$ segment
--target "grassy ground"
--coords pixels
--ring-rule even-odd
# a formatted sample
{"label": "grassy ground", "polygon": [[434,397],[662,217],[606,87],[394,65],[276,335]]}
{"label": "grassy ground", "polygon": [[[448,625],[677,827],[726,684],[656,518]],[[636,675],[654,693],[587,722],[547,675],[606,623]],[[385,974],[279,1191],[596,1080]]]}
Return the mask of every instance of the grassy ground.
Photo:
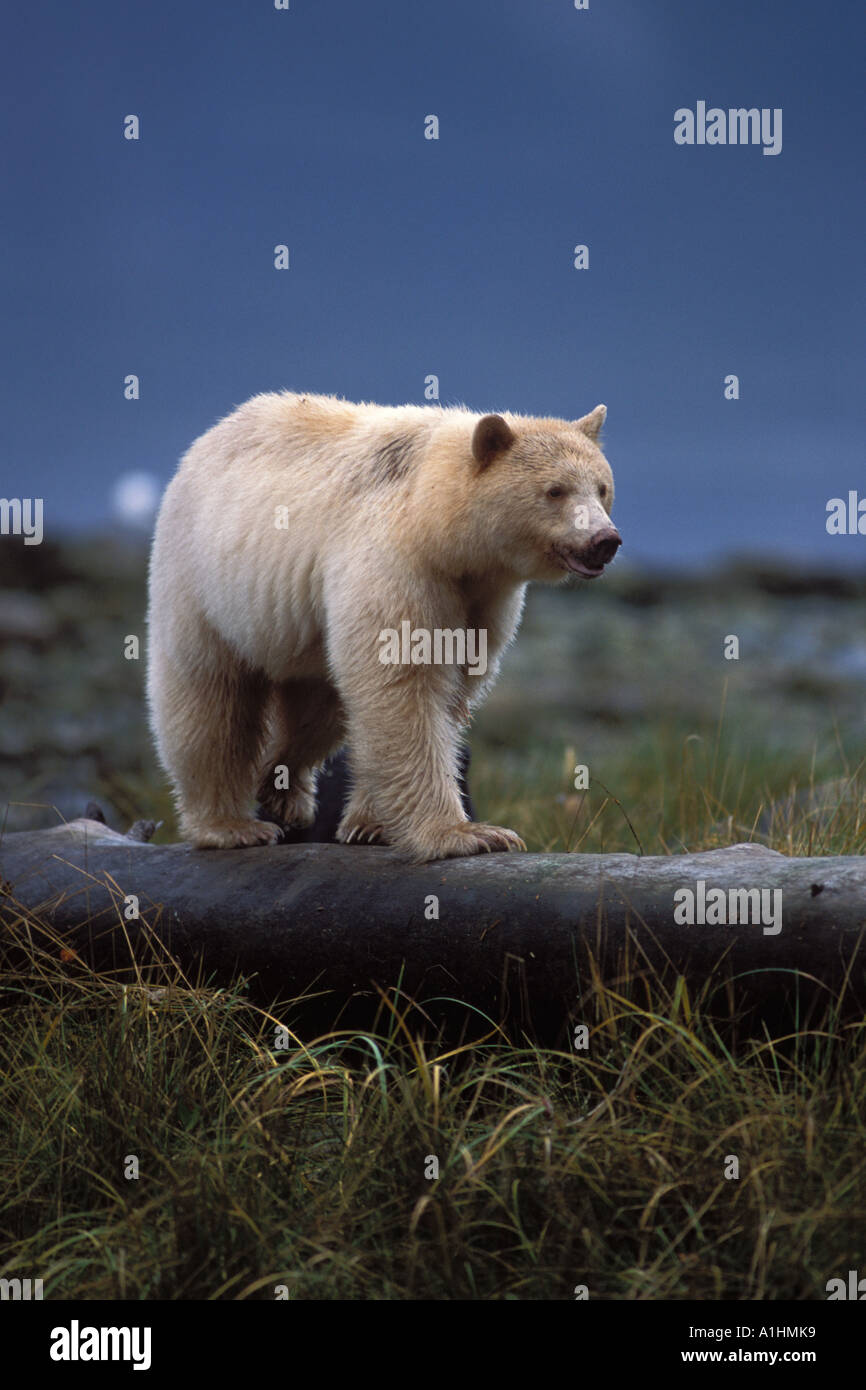
{"label": "grassy ground", "polygon": [[[38,921],[13,915],[5,935],[25,951],[0,969],[0,1277],[43,1278],[46,1298],[275,1298],[278,1285],[300,1299],[573,1299],[576,1285],[609,1299],[824,1299],[826,1280],[866,1266],[866,1028],[829,1014],[810,1031],[742,1041],[734,1054],[681,982],[652,996],[626,981],[615,994],[597,981],[588,1050],[543,1051],[472,1016],[469,1045],[454,1051],[430,1036],[420,1017],[385,1004],[375,1034],[299,1038],[278,1032],[290,1008],[255,1009],[240,982],[227,991],[202,988],[163,964],[145,977],[93,976]],[[758,838],[787,853],[866,853],[863,585],[824,580],[800,587],[777,575],[733,572],[685,585],[624,575],[605,590],[535,595],[495,693],[473,728],[472,790],[482,814],[518,828],[533,849],[670,853]],[[169,803],[152,761],[141,711],[141,664],[123,659],[123,638],[144,631],[140,560],[95,552],[44,554],[40,575],[0,574],[9,602],[0,659],[0,772],[9,828],[79,814],[90,795],[103,800],[114,823],[164,815],[163,839],[174,836]],[[724,638],[740,635],[740,662],[723,659]],[[589,766],[590,790],[574,791],[575,764]]]}
{"label": "grassy ground", "polygon": [[864,1266],[866,1030],[827,1020],[792,1039],[752,1040],[733,1055],[680,983],[671,996],[597,989],[588,1050],[566,1055],[511,1041],[475,1017],[474,1043],[457,1052],[421,1040],[422,1022],[386,1006],[375,1034],[279,1037],[280,1013],[252,1009],[242,990],[197,990],[168,973],[157,987],[71,972],[46,937],[35,931],[32,964],[5,983],[18,992],[0,1043],[0,1275],[43,1278],[48,1298],[276,1298],[281,1285],[293,1299],[571,1299],[580,1284],[596,1299],[821,1299],[828,1279]]}

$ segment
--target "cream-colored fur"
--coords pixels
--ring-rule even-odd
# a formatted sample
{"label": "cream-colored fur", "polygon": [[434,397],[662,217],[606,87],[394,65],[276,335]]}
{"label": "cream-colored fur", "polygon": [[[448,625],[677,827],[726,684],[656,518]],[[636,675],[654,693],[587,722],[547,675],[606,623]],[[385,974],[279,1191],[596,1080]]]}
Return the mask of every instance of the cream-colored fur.
{"label": "cream-colored fur", "polygon": [[[456,782],[457,741],[470,713],[495,679],[502,653],[516,634],[528,581],[558,582],[570,572],[598,573],[619,541],[609,519],[614,480],[597,442],[605,407],[575,422],[508,415],[482,417],[463,408],[385,407],[285,392],[253,398],[193,443],[165,494],[156,526],[150,569],[148,698],[159,755],[174,785],[182,834],[202,848],[275,842],[279,828],[250,814],[254,795],[285,824],[308,825],[314,817],[316,773],[323,760],[345,740],[350,752],[354,788],[338,834],[343,841],[382,839],[417,860],[525,847],[513,830],[466,822]],[[414,629],[486,629],[488,669],[482,676],[453,665],[385,665],[380,660],[380,634],[408,619]],[[276,790],[274,768],[289,768],[289,790]]]}

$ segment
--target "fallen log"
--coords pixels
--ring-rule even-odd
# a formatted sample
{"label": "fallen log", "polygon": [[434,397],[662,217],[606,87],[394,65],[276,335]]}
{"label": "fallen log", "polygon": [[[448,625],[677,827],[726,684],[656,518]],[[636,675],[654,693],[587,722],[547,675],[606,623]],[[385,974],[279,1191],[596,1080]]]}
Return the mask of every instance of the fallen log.
{"label": "fallen log", "polygon": [[[0,844],[0,915],[8,950],[21,940],[23,916],[49,925],[84,961],[99,968],[121,968],[156,935],[183,969],[222,984],[242,972],[259,1000],[290,999],[312,989],[318,996],[307,1017],[316,1025],[367,1026],[383,992],[398,986],[436,1017],[449,1018],[455,1000],[539,1037],[564,1041],[575,1022],[590,1021],[593,971],[615,990],[638,978],[645,983],[644,1006],[659,995],[653,986],[683,974],[691,991],[709,981],[718,1014],[776,1017],[796,1000],[800,1024],[840,992],[842,1013],[862,1016],[866,1002],[866,857],[789,858],[754,843],[671,857],[565,854],[499,854],[410,866],[387,848],[310,844],[205,852],[183,845],[155,845],[126,837],[93,820],[82,819],[50,830],[7,834]],[[133,896],[140,916],[129,919]]]}

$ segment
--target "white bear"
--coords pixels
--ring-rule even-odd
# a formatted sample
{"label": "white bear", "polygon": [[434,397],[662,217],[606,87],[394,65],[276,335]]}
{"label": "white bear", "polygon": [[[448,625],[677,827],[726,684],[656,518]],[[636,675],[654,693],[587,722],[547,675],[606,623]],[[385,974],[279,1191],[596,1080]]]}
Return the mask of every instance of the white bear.
{"label": "white bear", "polygon": [[386,842],[414,861],[526,847],[513,830],[466,820],[456,781],[457,748],[470,712],[494,682],[503,652],[516,634],[529,581],[557,583],[571,574],[599,576],[622,542],[610,519],[614,477],[597,441],[607,410],[602,404],[577,421],[434,407],[389,407],[286,392],[255,396],[200,437],[188,451],[164,496],[156,525],[150,566],[148,697],[157,750],[174,787],[182,835],[201,848],[275,843],[280,827],[252,816],[253,796],[284,825],[308,825],[314,817],[317,768],[346,740],[354,786],[337,835],[340,840]]}

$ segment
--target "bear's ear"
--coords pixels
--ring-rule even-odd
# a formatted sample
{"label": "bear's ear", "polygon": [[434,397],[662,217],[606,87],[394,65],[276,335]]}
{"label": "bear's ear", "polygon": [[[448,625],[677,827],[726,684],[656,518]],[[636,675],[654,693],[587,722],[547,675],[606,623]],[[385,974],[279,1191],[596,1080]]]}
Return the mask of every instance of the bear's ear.
{"label": "bear's ear", "polygon": [[476,425],[472,439],[472,454],[482,469],[487,467],[497,455],[509,448],[514,441],[515,435],[503,417],[497,414],[488,414],[481,418]]}
{"label": "bear's ear", "polygon": [[575,421],[575,425],[595,443],[598,439],[599,435],[606,418],[607,408],[605,404],[600,404],[589,414]]}

